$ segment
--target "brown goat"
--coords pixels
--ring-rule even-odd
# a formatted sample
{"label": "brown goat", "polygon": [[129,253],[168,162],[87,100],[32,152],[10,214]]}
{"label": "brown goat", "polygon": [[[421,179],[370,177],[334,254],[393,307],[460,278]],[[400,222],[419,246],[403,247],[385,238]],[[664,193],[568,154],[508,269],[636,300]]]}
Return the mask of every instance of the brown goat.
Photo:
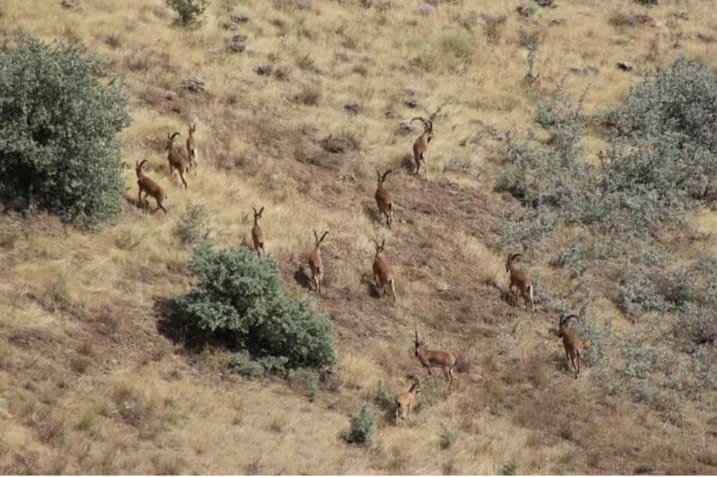
{"label": "brown goat", "polygon": [[419,175],[421,164],[423,164],[425,172],[425,178],[428,179],[428,171],[426,157],[426,152],[429,144],[433,137],[432,122],[431,120],[426,120],[421,117],[416,117],[411,119],[411,122],[418,120],[422,122],[424,127],[424,131],[414,142],[413,147],[414,161],[416,165],[415,175]]}
{"label": "brown goat", "polygon": [[186,141],[187,153],[189,161],[191,166],[197,168],[197,153],[196,140],[193,134],[196,130],[196,123],[191,123],[188,128],[188,137]]}
{"label": "brown goat", "polygon": [[573,368],[575,371],[575,378],[578,378],[580,371],[580,364],[582,352],[586,345],[574,333],[566,328],[568,321],[572,318],[578,319],[577,315],[569,315],[560,318],[559,322],[558,337],[561,337],[564,345],[568,367],[572,364]]}
{"label": "brown goat", "polygon": [[323,277],[323,266],[320,246],[322,242],[329,233],[327,230],[320,238],[315,230],[314,231],[315,245],[313,250],[309,256],[309,265],[311,273],[311,278],[315,285],[315,289],[319,295],[321,292],[321,281]]}
{"label": "brown goat", "polygon": [[415,332],[415,355],[423,367],[427,370],[429,375],[432,377],[431,368],[438,367],[442,369],[446,378],[449,383],[449,391],[451,388],[454,376],[453,371],[457,364],[457,359],[453,353],[445,351],[425,349],[424,343],[419,341],[417,329]]}
{"label": "brown goat", "polygon": [[179,173],[182,182],[185,188],[187,188],[187,182],[185,178],[185,173],[188,173],[190,161],[180,150],[175,148],[173,142],[175,137],[180,135],[179,131],[168,136],[165,149],[168,151],[168,159],[170,171],[170,175],[174,175],[175,168]]}
{"label": "brown goat", "polygon": [[516,254],[509,254],[506,264],[506,270],[510,275],[510,282],[509,289],[515,302],[519,291],[525,301],[526,307],[529,301],[531,305],[531,311],[534,311],[534,289],[532,283],[532,281],[527,273],[515,267],[514,261],[523,255],[518,253]]}
{"label": "brown goat", "polygon": [[396,426],[402,418],[406,422],[410,416],[410,412],[416,400],[416,396],[420,391],[420,382],[418,378],[415,378],[415,380],[410,387],[408,391],[400,393],[396,400],[395,420]]}
{"label": "brown goat", "polygon": [[387,176],[393,171],[389,169],[382,175],[378,169],[376,170],[377,176],[377,189],[375,193],[375,197],[378,207],[379,213],[385,216],[387,226],[390,228],[393,220],[392,194],[390,190],[386,189],[384,186]]}
{"label": "brown goat", "polygon": [[138,197],[138,202],[140,205],[143,201],[143,192],[146,200],[147,195],[151,196],[156,200],[157,207],[153,212],[161,209],[166,215],[167,211],[163,205],[163,201],[167,200],[167,196],[163,188],[150,178],[143,173],[142,168],[147,159],[144,160],[136,164],[137,183],[139,188]]}
{"label": "brown goat", "polygon": [[376,252],[373,264],[373,273],[377,289],[384,295],[387,293],[387,288],[390,287],[394,303],[397,299],[395,288],[395,280],[393,274],[392,268],[384,259],[381,255],[383,253],[385,244],[385,238],[379,246],[378,241],[374,241],[376,248]]}
{"label": "brown goat", "polygon": [[251,231],[252,235],[253,244],[258,256],[265,255],[264,243],[263,232],[259,224],[259,220],[262,216],[264,208],[263,206],[258,212],[253,206],[254,216],[254,224]]}

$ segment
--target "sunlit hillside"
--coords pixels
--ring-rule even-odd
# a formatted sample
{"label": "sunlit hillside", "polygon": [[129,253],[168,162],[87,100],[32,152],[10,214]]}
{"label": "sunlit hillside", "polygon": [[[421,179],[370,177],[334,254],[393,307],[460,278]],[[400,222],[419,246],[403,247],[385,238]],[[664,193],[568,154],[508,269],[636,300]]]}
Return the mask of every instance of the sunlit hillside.
{"label": "sunlit hillside", "polygon": [[[713,365],[700,375],[692,371],[696,354],[675,344],[674,388],[659,404],[605,388],[601,360],[587,364],[577,380],[566,365],[554,303],[575,314],[581,305],[570,270],[555,266],[547,250],[511,250],[498,231],[522,205],[508,193],[494,191],[509,138],[546,138],[533,122],[537,102],[560,86],[581,100],[587,116],[619,104],[644,75],[686,53],[717,69],[715,0],[666,0],[650,7],[631,0],[562,0],[552,9],[528,0],[212,0],[197,27],[181,27],[163,0],[3,0],[0,4],[0,33],[8,37],[21,29],[43,40],[82,41],[88,51],[106,60],[128,90],[132,123],[121,135],[126,185],[121,215],[99,230],[83,231],[42,212],[27,216],[7,210],[0,218],[0,473],[133,473],[530,474],[717,473],[717,379]],[[286,292],[294,298],[310,297],[312,309],[331,314],[339,363],[310,394],[301,379],[244,377],[230,366],[231,352],[215,345],[191,350],[166,329],[166,302],[190,290],[194,280],[186,267],[193,250],[178,238],[177,223],[190,205],[204,205],[215,247],[251,247],[252,207],[265,207],[262,221],[268,254],[279,263]],[[594,274],[594,287],[586,318],[637,338],[646,326],[631,320],[613,303],[615,270],[607,266]],[[697,238],[673,243],[676,261],[717,252],[717,214],[706,206],[688,216]],[[175,130],[183,145],[190,122],[197,122],[198,166],[189,173],[187,190],[168,170],[165,140]],[[415,329],[431,348],[454,351],[462,361],[450,393],[439,369],[430,378],[413,355]],[[519,266],[536,278],[536,311],[510,302],[505,264],[508,252],[523,252]],[[415,374],[424,386],[408,424],[397,426],[380,400],[379,383],[392,393],[407,391]],[[134,165],[145,158],[145,172],[168,189],[167,215],[138,205]],[[386,259],[395,267],[397,302],[373,290],[374,239],[386,239]],[[340,436],[364,402],[380,412],[376,431],[367,445],[349,445]],[[313,230],[331,232],[322,246],[325,268],[324,293],[318,297],[301,278],[313,245]],[[422,130],[415,116],[433,117],[434,137],[427,152],[428,180],[413,175],[412,143]],[[380,220],[375,203],[376,169],[393,171],[386,184],[395,194],[395,217],[391,230]],[[583,144],[587,161],[599,162],[606,143],[598,127],[588,130]],[[588,238],[583,230],[561,230],[551,239],[557,248]],[[715,341],[700,344],[701,356],[716,359]],[[187,90],[187,78],[202,81],[204,91]],[[608,346],[614,363],[624,356]],[[632,64],[629,72],[616,66],[622,60]],[[630,21],[641,13],[653,21]]]}

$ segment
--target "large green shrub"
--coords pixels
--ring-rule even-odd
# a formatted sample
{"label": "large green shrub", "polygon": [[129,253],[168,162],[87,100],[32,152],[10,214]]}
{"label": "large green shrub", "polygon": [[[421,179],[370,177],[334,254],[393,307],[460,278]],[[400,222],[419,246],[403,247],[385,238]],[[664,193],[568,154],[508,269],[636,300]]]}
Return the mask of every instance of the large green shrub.
{"label": "large green shrub", "polygon": [[321,368],[332,365],[335,361],[333,346],[333,327],[327,315],[311,313],[306,302],[291,300],[283,294],[277,265],[272,259],[259,257],[248,249],[229,249],[215,252],[207,245],[201,245],[195,248],[190,270],[200,280],[196,287],[188,294],[176,299],[177,318],[187,327],[205,331],[212,335],[226,339],[232,345],[248,351],[254,359],[276,357],[289,368],[304,367]]}
{"label": "large green shrub", "polygon": [[80,44],[45,43],[22,34],[13,43],[6,41],[0,45],[0,199],[7,204],[29,210],[40,208],[58,214],[65,220],[88,226],[96,225],[118,212],[123,189],[122,171],[117,134],[130,123],[126,96],[116,81],[108,79],[108,70],[97,58],[87,55]]}

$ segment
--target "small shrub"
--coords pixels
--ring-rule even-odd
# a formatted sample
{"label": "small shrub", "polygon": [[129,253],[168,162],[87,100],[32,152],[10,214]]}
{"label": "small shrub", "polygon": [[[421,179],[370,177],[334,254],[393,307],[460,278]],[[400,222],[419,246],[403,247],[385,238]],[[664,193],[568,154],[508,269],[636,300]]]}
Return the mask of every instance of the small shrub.
{"label": "small shrub", "polygon": [[517,471],[518,467],[518,463],[515,459],[511,459],[511,460],[506,462],[502,464],[500,471],[501,476],[502,475],[515,475]]}
{"label": "small shrub", "polygon": [[187,26],[196,23],[201,15],[203,14],[207,6],[207,0],[166,0],[167,6],[176,12],[179,16],[178,21],[183,25]]}
{"label": "small shrub", "polygon": [[117,134],[130,123],[126,94],[115,80],[107,81],[110,72],[100,60],[87,54],[82,44],[47,43],[21,34],[12,47],[8,40],[0,44],[0,153],[0,201],[27,210],[44,209],[61,216],[64,220],[90,227],[98,225],[118,213],[124,185]]}
{"label": "small shrub", "polygon": [[439,438],[440,448],[444,450],[450,448],[455,442],[459,436],[458,432],[452,431],[447,428],[442,423],[441,428],[438,434]]}
{"label": "small shrub", "polygon": [[335,134],[332,134],[321,140],[320,144],[325,151],[334,154],[340,154],[348,152],[360,150],[361,144],[359,137],[350,131],[343,130]]}
{"label": "small shrub", "polygon": [[443,55],[450,55],[468,62],[474,54],[475,48],[475,43],[471,34],[464,29],[453,28],[442,31],[438,41],[439,47]]}
{"label": "small shrub", "polygon": [[[259,257],[248,248],[213,251],[206,243],[195,247],[190,269],[199,280],[199,284],[188,294],[178,298],[175,303],[175,318],[188,329],[200,330],[223,340],[229,345],[246,351],[267,371],[301,367],[322,368],[332,365],[335,361],[332,323],[326,315],[314,314],[309,310],[307,302],[291,300],[282,293],[278,266],[272,258]],[[258,372],[258,365],[250,364],[252,372]]]}
{"label": "small shrub", "polygon": [[301,91],[294,95],[294,100],[296,103],[308,106],[316,106],[320,103],[322,95],[322,90],[318,87],[314,85],[305,85],[301,87]]}
{"label": "small shrub", "polygon": [[342,434],[342,438],[348,443],[361,444],[367,443],[375,430],[376,414],[365,403],[358,413],[352,416],[350,423],[350,429]]}
{"label": "small shrub", "polygon": [[183,243],[193,245],[203,241],[208,240],[211,232],[208,215],[208,210],[204,205],[198,204],[190,204],[183,214],[177,220],[174,231],[175,234]]}
{"label": "small shrub", "polygon": [[83,414],[80,419],[76,425],[76,428],[81,431],[88,431],[94,427],[96,422],[96,418],[95,414],[91,412],[86,412],[88,413]]}

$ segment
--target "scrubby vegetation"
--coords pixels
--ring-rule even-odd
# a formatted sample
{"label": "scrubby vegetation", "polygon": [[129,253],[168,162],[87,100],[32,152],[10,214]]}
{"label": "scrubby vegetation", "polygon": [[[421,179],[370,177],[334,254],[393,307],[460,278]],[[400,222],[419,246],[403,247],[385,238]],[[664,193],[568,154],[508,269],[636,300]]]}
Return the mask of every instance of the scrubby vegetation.
{"label": "scrubby vegetation", "polygon": [[[594,322],[594,314],[583,319],[579,329],[596,346],[588,352],[588,362],[602,361],[595,378],[609,393],[625,393],[638,402],[648,402],[675,423],[681,418],[676,402],[674,377],[683,352],[693,353],[685,371],[694,381],[706,378],[704,386],[694,390],[697,401],[715,397],[714,377],[705,374],[706,362],[714,353],[703,344],[713,342],[716,323],[712,320],[716,297],[710,283],[714,283],[714,256],[700,256],[692,266],[681,265],[671,243],[676,239],[658,239],[657,230],[684,237],[691,232],[684,222],[685,212],[710,202],[709,185],[717,179],[717,161],[713,131],[717,115],[717,76],[699,62],[683,57],[632,89],[623,104],[590,118],[581,113],[582,100],[575,102],[561,89],[537,106],[536,123],[550,134],[546,141],[511,142],[505,150],[509,167],[497,178],[496,190],[511,192],[526,208],[502,229],[510,244],[531,248],[552,247],[552,235],[561,227],[579,227],[589,230],[590,237],[558,250],[550,264],[570,270],[583,301],[598,298],[593,289],[595,271],[609,265],[618,278],[607,295],[638,328],[624,333],[613,332]],[[608,140],[608,151],[599,165],[590,165],[581,144],[586,128],[599,124]],[[555,297],[546,297],[546,305],[561,308]],[[663,332],[654,326],[657,320],[670,326]],[[607,349],[621,350],[608,361]],[[682,344],[675,343],[673,336],[682,336]]]}
{"label": "scrubby vegetation", "polygon": [[110,72],[102,61],[87,53],[82,43],[46,43],[24,33],[0,45],[0,199],[8,205],[26,210],[44,209],[59,215],[65,220],[91,227],[107,220],[118,212],[123,189],[122,166],[117,134],[129,124],[126,95],[116,80],[109,80]]}

